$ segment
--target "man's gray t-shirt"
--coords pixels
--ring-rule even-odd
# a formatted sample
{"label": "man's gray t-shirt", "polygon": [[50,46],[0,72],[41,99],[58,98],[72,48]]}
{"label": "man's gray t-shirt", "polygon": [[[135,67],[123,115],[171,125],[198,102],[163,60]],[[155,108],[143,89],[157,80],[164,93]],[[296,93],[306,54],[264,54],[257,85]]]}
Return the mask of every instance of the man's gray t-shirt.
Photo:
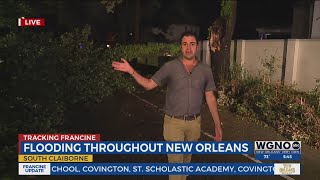
{"label": "man's gray t-shirt", "polygon": [[213,78],[212,72],[210,67],[200,62],[195,66],[190,75],[186,70],[180,58],[166,63],[153,75],[151,79],[159,86],[167,85],[166,99],[165,108],[165,113],[169,115],[174,116],[192,115],[200,113],[204,95],[205,92],[210,91],[215,91],[216,87]]}

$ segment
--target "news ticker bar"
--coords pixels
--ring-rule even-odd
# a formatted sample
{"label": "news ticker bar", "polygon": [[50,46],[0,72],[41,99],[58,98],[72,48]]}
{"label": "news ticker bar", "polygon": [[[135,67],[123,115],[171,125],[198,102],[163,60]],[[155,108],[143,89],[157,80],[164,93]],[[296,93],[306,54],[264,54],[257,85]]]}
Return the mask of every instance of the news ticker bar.
{"label": "news ticker bar", "polygon": [[19,175],[90,175],[300,175],[300,163],[19,163]]}

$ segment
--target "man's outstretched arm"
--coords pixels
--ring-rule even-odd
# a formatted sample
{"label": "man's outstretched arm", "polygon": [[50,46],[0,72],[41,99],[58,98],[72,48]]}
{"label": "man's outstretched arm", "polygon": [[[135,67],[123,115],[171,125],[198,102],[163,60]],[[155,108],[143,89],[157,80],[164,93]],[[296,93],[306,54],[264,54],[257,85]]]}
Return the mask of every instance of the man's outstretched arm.
{"label": "man's outstretched arm", "polygon": [[152,79],[149,79],[142,76],[133,69],[130,65],[125,59],[121,58],[121,61],[123,62],[118,62],[114,61],[112,64],[112,68],[113,66],[114,70],[125,72],[130,74],[136,81],[139,84],[147,90],[149,90],[153,89],[158,86]]}
{"label": "man's outstretched arm", "polygon": [[223,134],[221,124],[220,116],[219,116],[217,100],[214,94],[213,95],[213,91],[209,91],[205,92],[206,101],[208,105],[210,112],[214,121],[215,127],[215,135],[214,140],[217,141],[221,141],[222,139]]}

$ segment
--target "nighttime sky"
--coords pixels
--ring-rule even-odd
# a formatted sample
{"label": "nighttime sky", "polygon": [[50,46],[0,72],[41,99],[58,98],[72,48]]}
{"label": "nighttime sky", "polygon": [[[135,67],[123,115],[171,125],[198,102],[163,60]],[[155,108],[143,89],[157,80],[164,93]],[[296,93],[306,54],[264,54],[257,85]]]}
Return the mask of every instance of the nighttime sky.
{"label": "nighttime sky", "polygon": [[[47,23],[53,31],[69,31],[76,27],[86,24],[91,25],[94,32],[102,36],[107,31],[121,31],[121,29],[126,28],[133,30],[134,14],[134,1],[130,0],[126,7],[124,3],[115,9],[115,14],[107,14],[103,6],[99,0],[88,0],[78,1],[74,0],[44,1],[40,4],[30,0],[32,9],[34,9],[37,16],[43,16],[48,19]],[[180,0],[162,0],[160,7],[153,8],[152,0],[141,0],[141,11],[142,18],[140,23],[142,28],[153,27],[161,27],[165,30],[170,24],[190,24],[200,26],[200,38],[205,39],[208,33],[207,29],[214,20],[219,16],[220,6],[220,1],[214,0],[200,0],[196,1]],[[238,0],[237,17],[234,38],[253,39],[258,37],[256,27],[270,27],[274,26],[281,27],[290,27],[292,22],[293,0],[273,0],[257,1]]]}
{"label": "nighttime sky", "polygon": [[[259,27],[290,27],[292,22],[293,6],[293,0],[283,0],[279,1],[275,0],[261,1],[243,1],[238,0],[237,16],[237,20],[234,37],[239,38],[259,38],[255,28]],[[219,16],[220,10],[220,1],[208,0],[191,1],[181,0],[164,0],[164,4],[157,12],[153,19],[153,26],[161,25],[164,26],[174,23],[187,24],[191,24],[200,26],[200,35],[202,39],[207,38],[207,29],[214,20]]]}
{"label": "nighttime sky", "polygon": [[[293,6],[293,0],[278,0],[254,1],[238,0],[237,11],[237,17],[234,37],[239,38],[258,38],[256,30],[257,27],[290,27],[292,22]],[[192,11],[193,16],[197,18],[196,24],[200,25],[202,37],[207,37],[207,28],[219,15],[220,5],[220,1],[204,0],[199,1],[190,1],[190,6],[198,10]]]}
{"label": "nighttime sky", "polygon": [[238,3],[237,16],[237,21],[235,29],[235,37],[240,38],[253,38],[258,36],[254,36],[256,32],[254,28],[261,27],[290,27],[292,23],[293,7],[293,0],[282,0],[280,1],[270,0],[268,1],[242,1]]}

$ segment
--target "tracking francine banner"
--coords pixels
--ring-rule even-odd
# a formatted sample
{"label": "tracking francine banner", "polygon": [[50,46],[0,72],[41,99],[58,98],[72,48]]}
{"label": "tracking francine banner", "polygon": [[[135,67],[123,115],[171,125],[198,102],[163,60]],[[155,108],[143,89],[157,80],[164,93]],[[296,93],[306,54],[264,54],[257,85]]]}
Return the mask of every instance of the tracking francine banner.
{"label": "tracking francine banner", "polygon": [[202,142],[171,142],[149,141],[100,141],[100,134],[19,134],[18,148],[19,175],[286,175],[300,175],[300,163],[293,163],[289,162],[281,163],[200,163],[102,163],[94,163],[94,154],[133,154],[227,154],[231,155],[242,154],[252,155],[261,159],[276,160],[300,160],[301,156],[301,142],[297,141],[266,141],[244,142],[212,142],[208,141]]}

